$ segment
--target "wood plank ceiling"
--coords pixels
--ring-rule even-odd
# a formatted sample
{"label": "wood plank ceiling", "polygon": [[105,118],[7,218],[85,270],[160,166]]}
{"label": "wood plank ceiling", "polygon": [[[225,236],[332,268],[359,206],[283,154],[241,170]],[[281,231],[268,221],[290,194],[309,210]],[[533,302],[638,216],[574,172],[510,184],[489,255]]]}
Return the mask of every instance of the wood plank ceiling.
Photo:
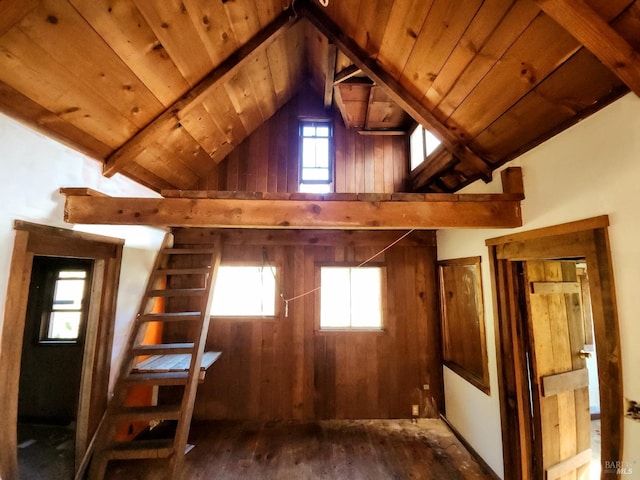
{"label": "wood plank ceiling", "polygon": [[369,130],[407,130],[412,123],[409,115],[442,139],[446,150],[427,160],[412,185],[419,191],[452,192],[478,178],[490,179],[493,169],[564,129],[630,90],[640,93],[640,0],[426,0],[330,0],[326,9],[314,0],[129,0],[5,0],[0,3],[0,110],[103,162],[106,176],[120,172],[154,189],[190,189],[206,176],[226,155],[303,88],[312,88],[329,105],[339,106],[348,127]]}

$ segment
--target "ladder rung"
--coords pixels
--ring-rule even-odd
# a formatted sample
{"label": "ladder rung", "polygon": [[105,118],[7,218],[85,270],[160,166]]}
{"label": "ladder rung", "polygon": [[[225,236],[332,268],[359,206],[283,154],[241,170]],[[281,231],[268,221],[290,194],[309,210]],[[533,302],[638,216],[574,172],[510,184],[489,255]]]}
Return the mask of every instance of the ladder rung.
{"label": "ladder rung", "polygon": [[179,371],[177,372],[163,372],[141,373],[131,373],[123,379],[123,382],[129,385],[162,385],[166,386],[173,385],[186,385],[189,375],[188,371]]}
{"label": "ladder rung", "polygon": [[164,250],[163,248],[162,253],[168,255],[186,255],[193,254],[193,255],[212,254],[218,251],[214,248],[169,248]]}
{"label": "ladder rung", "polygon": [[164,275],[200,275],[207,274],[211,272],[211,267],[197,267],[195,268],[173,268],[159,269],[154,272],[154,274],[159,276]]}
{"label": "ladder rung", "polygon": [[132,349],[132,356],[149,355],[159,355],[182,354],[193,353],[194,343],[171,343],[169,344],[158,344],[138,345]]}
{"label": "ladder rung", "polygon": [[105,453],[109,459],[142,459],[165,458],[170,457],[174,450],[174,444],[173,439],[163,439],[159,440],[143,440],[117,443],[112,445]]}
{"label": "ladder rung", "polygon": [[148,293],[148,297],[173,297],[196,296],[201,296],[206,292],[206,288],[187,288],[183,289],[175,289],[153,290]]}
{"label": "ladder rung", "polygon": [[195,321],[200,320],[202,316],[202,312],[196,311],[191,312],[181,312],[159,313],[153,313],[141,315],[139,318],[139,321],[144,322],[148,322],[159,321],[163,322],[182,321]]}
{"label": "ladder rung", "polygon": [[178,420],[181,415],[181,405],[176,405],[144,406],[133,406],[121,407],[113,413],[114,416],[122,420],[140,421],[163,420]]}

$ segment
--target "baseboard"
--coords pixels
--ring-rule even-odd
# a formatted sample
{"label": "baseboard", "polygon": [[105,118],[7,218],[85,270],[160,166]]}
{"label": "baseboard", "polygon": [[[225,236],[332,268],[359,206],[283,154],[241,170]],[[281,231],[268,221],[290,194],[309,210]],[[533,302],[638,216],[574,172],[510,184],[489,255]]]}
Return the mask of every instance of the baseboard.
{"label": "baseboard", "polygon": [[456,437],[463,445],[480,465],[492,479],[497,480],[501,480],[501,479],[484,460],[457,430],[448,420],[445,416],[441,414],[440,417],[446,424]]}

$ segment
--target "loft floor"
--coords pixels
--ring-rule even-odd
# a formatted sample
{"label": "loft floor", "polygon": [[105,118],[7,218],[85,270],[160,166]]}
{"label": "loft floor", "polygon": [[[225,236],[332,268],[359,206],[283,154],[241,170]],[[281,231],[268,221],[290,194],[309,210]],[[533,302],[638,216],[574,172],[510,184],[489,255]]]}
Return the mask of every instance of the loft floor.
{"label": "loft floor", "polygon": [[[189,441],[196,446],[186,456],[183,480],[215,478],[219,480],[319,479],[380,480],[394,479],[483,480],[491,478],[469,454],[441,420],[420,419],[416,424],[406,420],[374,420],[293,422],[287,421],[265,423],[232,421],[193,422]],[[160,461],[111,462],[105,479],[156,480],[167,467]]]}

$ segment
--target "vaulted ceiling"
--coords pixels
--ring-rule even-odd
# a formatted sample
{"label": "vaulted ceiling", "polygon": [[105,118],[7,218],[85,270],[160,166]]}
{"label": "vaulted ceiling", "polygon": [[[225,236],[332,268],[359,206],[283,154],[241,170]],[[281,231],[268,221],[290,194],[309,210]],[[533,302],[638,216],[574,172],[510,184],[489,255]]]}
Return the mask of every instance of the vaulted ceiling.
{"label": "vaulted ceiling", "polygon": [[154,189],[190,189],[243,140],[302,89],[309,88],[324,98],[326,107],[339,109],[348,127],[367,130],[407,131],[416,120],[441,138],[444,148],[412,175],[416,191],[455,191],[477,178],[490,179],[494,169],[630,91],[640,94],[640,0],[322,0],[275,0],[5,0],[0,3],[0,110],[103,162],[105,176],[120,172]]}

